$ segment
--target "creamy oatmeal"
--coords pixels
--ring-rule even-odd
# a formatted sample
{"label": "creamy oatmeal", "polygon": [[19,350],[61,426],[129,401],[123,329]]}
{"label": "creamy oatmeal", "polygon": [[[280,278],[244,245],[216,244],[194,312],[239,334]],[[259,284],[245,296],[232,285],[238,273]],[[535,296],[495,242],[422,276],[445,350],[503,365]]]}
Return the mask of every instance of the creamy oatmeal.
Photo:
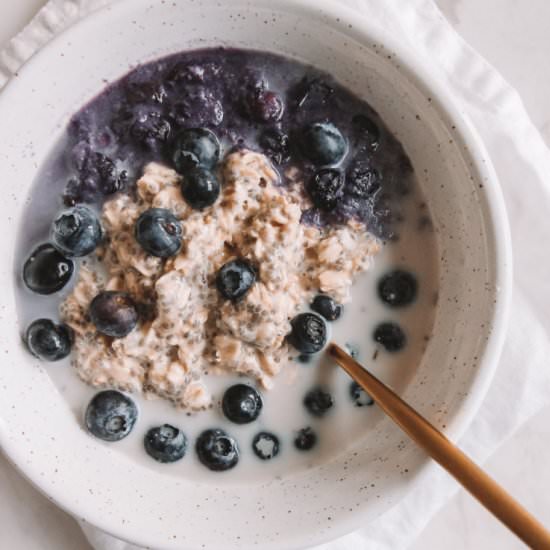
{"label": "creamy oatmeal", "polygon": [[[180,190],[181,177],[173,170],[156,163],[148,163],[137,183],[137,196],[121,195],[105,203],[101,214],[107,242],[97,251],[98,262],[104,269],[99,271],[91,262],[81,270],[75,289],[61,306],[61,316],[76,333],[73,364],[84,381],[97,387],[109,387],[166,398],[181,408],[201,409],[211,405],[211,396],[204,378],[204,372],[226,371],[246,374],[268,389],[274,385],[276,376],[296,353],[285,342],[292,318],[320,291],[343,303],[350,301],[350,288],[356,275],[366,270],[381,244],[357,222],[351,221],[344,226],[319,228],[300,224],[300,218],[307,199],[297,186],[289,190],[280,187],[278,174],[264,154],[243,150],[229,154],[222,166],[223,191],[215,205],[203,211],[192,210],[182,198]],[[98,333],[87,315],[90,301],[102,289],[126,291],[151,310],[151,317],[124,338],[112,339]],[[134,238],[134,224],[141,213],[152,207],[168,208],[182,221],[184,244],[178,255],[165,261],[145,253]],[[244,257],[260,267],[258,281],[243,299],[235,303],[221,298],[214,283],[215,275],[223,264],[236,257]]]}
{"label": "creamy oatmeal", "polygon": [[182,461],[172,472],[198,479],[208,471],[232,471],[231,480],[271,479],[325,462],[365,436],[378,414],[372,400],[322,353],[329,338],[345,347],[399,392],[405,388],[424,353],[434,321],[437,286],[437,248],[429,209],[404,148],[369,104],[320,70],[270,53],[218,48],[184,52],[136,67],[77,112],[37,178],[19,236],[19,320],[28,350],[41,361],[54,362],[47,370],[78,422],[83,422],[88,432],[151,468]]}

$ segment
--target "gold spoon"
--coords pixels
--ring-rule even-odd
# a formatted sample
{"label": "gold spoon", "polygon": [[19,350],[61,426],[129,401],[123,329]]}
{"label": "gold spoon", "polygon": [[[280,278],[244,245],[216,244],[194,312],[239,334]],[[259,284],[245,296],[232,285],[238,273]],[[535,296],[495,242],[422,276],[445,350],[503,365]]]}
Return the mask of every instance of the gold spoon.
{"label": "gold spoon", "polygon": [[430,423],[336,344],[330,343],[326,351],[374,400],[385,413],[397,423],[406,434],[418,444],[437,462],[445,469],[488,510],[519,537],[528,546],[537,550],[550,550],[550,532],[486,473]]}

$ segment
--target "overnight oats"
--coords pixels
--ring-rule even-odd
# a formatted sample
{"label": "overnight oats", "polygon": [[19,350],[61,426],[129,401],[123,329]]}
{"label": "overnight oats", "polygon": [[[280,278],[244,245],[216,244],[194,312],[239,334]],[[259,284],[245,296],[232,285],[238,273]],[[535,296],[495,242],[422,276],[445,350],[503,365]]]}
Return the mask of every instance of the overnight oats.
{"label": "overnight oats", "polygon": [[27,349],[38,358],[48,362],[52,378],[90,434],[128,452],[133,459],[155,464],[177,463],[186,476],[196,469],[247,471],[277,475],[327,460],[366,433],[377,417],[374,401],[321,353],[329,338],[337,341],[398,389],[405,387],[430,338],[437,297],[437,248],[430,215],[406,152],[369,105],[319,70],[272,54],[242,50],[212,49],[182,53],[137,67],[74,115],[53,154],[41,171],[28,207],[30,224],[21,229],[18,271],[22,272],[19,310]]}

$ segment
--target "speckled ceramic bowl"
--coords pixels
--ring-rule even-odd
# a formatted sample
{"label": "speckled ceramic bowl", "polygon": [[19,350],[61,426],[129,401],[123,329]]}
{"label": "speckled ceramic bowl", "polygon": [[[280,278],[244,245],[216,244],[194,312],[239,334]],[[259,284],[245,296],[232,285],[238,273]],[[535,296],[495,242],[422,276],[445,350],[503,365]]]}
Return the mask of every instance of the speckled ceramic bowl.
{"label": "speckled ceramic bowl", "polygon": [[457,438],[474,415],[489,385],[502,343],[510,285],[510,259],[508,230],[498,185],[485,150],[467,120],[425,68],[393,38],[337,5],[320,0],[314,3],[267,0],[221,2],[213,0],[181,0],[177,2],[124,0],[100,11],[62,35],[29,62],[0,97],[0,167],[3,189],[1,207],[1,268],[0,329],[3,359],[0,371],[0,441],[6,453],[34,484],[72,514],[126,540],[157,548],[199,549],[300,548],[326,541],[366,524],[395,504],[421,479],[420,473],[431,463],[387,418],[373,426],[368,442],[319,467],[263,485],[209,484],[163,475],[131,462],[88,436],[70,413],[44,368],[31,359],[21,344],[13,289],[15,235],[29,188],[38,167],[72,112],[134,64],[182,49],[221,44],[271,50],[301,59],[327,70],[372,104],[408,150],[433,213],[441,256],[440,296],[433,339],[403,396],[450,436]]}

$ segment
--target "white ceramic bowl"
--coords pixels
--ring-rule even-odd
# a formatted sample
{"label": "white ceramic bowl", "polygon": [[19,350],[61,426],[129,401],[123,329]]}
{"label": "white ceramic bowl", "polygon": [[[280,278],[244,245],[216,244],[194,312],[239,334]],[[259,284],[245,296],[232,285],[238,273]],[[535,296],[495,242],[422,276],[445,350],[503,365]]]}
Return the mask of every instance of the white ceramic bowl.
{"label": "white ceramic bowl", "polygon": [[158,473],[130,461],[88,436],[70,413],[43,368],[27,354],[20,342],[21,327],[16,323],[14,256],[15,235],[29,188],[37,170],[69,116],[105,85],[139,62],[184,49],[221,44],[276,51],[306,61],[328,71],[374,106],[410,154],[434,217],[441,257],[440,296],[433,339],[403,396],[453,438],[460,434],[474,415],[488,387],[502,344],[511,279],[508,229],[498,184],[482,144],[452,99],[413,55],[386,33],[335,4],[319,0],[315,3],[265,0],[223,2],[212,0],[182,0],[174,3],[146,0],[122,0],[83,21],[55,40],[27,64],[0,97],[0,172],[3,186],[0,253],[3,260],[0,275],[0,325],[2,360],[0,371],[0,443],[10,458],[34,484],[72,514],[124,539],[157,548],[200,549],[301,548],[325,541],[366,524],[396,503],[419,479],[421,470],[431,463],[387,418],[373,426],[368,443],[328,464],[262,485],[203,484]]}

